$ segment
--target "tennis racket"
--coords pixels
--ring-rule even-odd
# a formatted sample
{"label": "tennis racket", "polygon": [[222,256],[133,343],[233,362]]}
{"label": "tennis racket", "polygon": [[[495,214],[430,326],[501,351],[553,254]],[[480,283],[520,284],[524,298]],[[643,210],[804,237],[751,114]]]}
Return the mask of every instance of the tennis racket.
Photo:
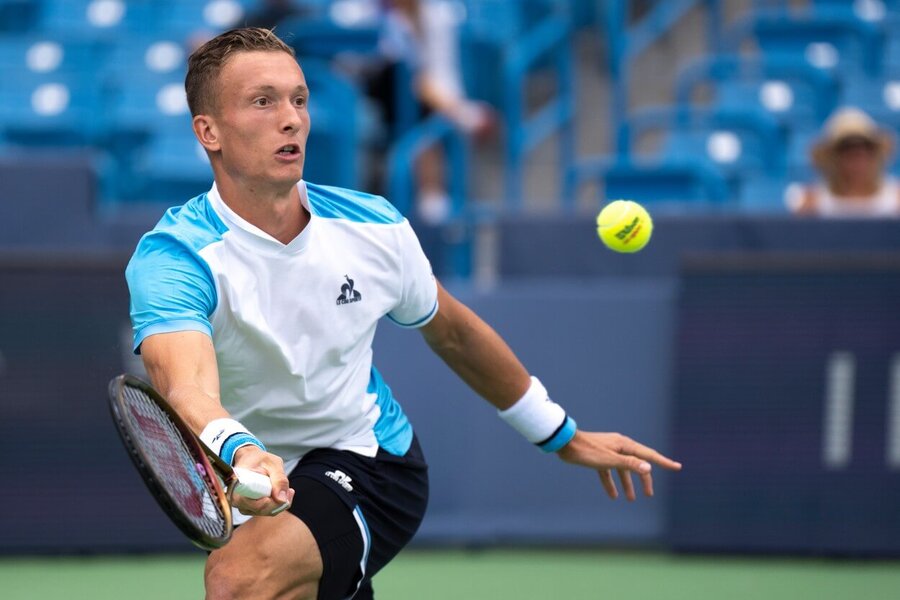
{"label": "tennis racket", "polygon": [[271,495],[271,482],[267,476],[253,471],[229,466],[200,441],[169,405],[150,385],[131,375],[120,375],[109,383],[109,400],[113,420],[129,455],[151,493],[168,516],[195,545],[209,551],[222,547],[229,541],[233,528],[230,500],[234,491],[253,500]]}

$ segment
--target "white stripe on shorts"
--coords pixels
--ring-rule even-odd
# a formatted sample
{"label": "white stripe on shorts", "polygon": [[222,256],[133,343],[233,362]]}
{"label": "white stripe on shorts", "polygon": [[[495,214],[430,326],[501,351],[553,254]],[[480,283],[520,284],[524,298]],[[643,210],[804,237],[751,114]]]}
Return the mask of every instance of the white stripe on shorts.
{"label": "white stripe on shorts", "polygon": [[354,592],[347,600],[351,599],[359,589],[365,577],[371,542],[371,538],[368,526],[362,513],[359,506],[355,506],[353,513],[354,517],[360,530],[363,543],[363,551],[360,566],[361,576]]}

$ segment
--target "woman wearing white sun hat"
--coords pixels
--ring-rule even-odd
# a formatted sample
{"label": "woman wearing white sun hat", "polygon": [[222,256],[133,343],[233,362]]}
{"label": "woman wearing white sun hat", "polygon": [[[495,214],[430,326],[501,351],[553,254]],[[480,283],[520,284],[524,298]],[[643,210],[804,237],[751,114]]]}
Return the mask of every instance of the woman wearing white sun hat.
{"label": "woman wearing white sun hat", "polygon": [[822,134],[811,150],[812,161],[822,177],[821,181],[806,186],[792,185],[785,194],[786,205],[794,214],[838,218],[888,218],[900,216],[900,186],[895,178],[885,171],[894,149],[894,138],[862,110],[848,107],[837,110],[826,122]]}

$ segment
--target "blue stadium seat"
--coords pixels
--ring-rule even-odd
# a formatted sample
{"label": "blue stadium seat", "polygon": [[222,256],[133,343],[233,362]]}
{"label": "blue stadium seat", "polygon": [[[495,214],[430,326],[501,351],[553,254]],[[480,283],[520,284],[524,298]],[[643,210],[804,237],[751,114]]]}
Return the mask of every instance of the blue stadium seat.
{"label": "blue stadium seat", "polygon": [[815,11],[820,14],[825,12],[850,16],[864,21],[879,22],[886,18],[890,11],[897,10],[900,6],[897,0],[813,0],[812,6]]}
{"label": "blue stadium seat", "polygon": [[675,96],[677,106],[686,108],[694,102],[696,89],[704,85],[713,89],[712,106],[724,108],[765,111],[788,129],[817,127],[836,107],[840,81],[832,74],[814,67],[804,60],[793,57],[766,56],[758,57],[744,57],[732,55],[713,55],[693,61],[679,73],[676,82]]}
{"label": "blue stadium seat", "polygon": [[19,33],[31,31],[37,26],[42,0],[0,0],[0,32]]}
{"label": "blue stadium seat", "polygon": [[161,25],[159,18],[165,11],[163,4],[170,0],[43,0],[39,25],[41,30],[48,33],[66,33],[77,32],[83,36],[106,38],[112,39],[124,33],[158,30]]}
{"label": "blue stadium seat", "polygon": [[109,130],[105,140],[105,147],[122,158],[138,149],[158,132],[173,130],[190,132],[190,116],[183,84],[183,76],[180,72],[173,74],[162,74],[151,77],[147,76],[126,82],[113,94],[108,116]]}
{"label": "blue stadium seat", "polygon": [[303,69],[310,91],[309,111],[312,125],[304,167],[304,176],[313,182],[351,188],[358,186],[362,128],[360,124],[362,107],[359,93],[351,83],[331,70],[325,62],[308,59],[303,61]]}
{"label": "blue stadium seat", "polygon": [[186,50],[174,40],[156,37],[129,37],[116,45],[109,58],[105,77],[110,93],[110,121],[115,134],[108,142],[118,149],[133,147],[142,143],[155,130],[181,127],[188,109],[184,93],[184,79],[186,72]]}
{"label": "blue stadium seat", "polygon": [[784,212],[786,208],[784,201],[785,190],[788,184],[788,179],[784,177],[775,177],[760,175],[752,175],[742,178],[738,191],[738,205],[742,211],[761,212]]}
{"label": "blue stadium seat", "polygon": [[85,146],[97,143],[105,127],[102,105],[103,93],[102,86],[94,80],[70,73],[35,73],[24,70],[12,75],[8,70],[0,85],[0,133],[7,144],[28,147]]}
{"label": "blue stadium seat", "polygon": [[878,24],[862,20],[842,12],[824,11],[809,12],[798,15],[778,10],[756,12],[739,22],[725,37],[729,44],[729,50],[737,53],[745,40],[754,40],[762,53],[800,58],[819,68],[844,72],[864,71],[874,75],[880,68],[884,43],[883,30]]}
{"label": "blue stadium seat", "polygon": [[884,21],[883,26],[886,37],[884,56],[884,64],[887,69],[896,69],[900,68],[900,6],[898,8],[889,13]]}
{"label": "blue stadium seat", "polygon": [[[117,167],[104,170],[105,188],[111,190],[110,196],[125,202],[171,202],[182,201],[207,189],[212,181],[211,171],[204,151],[194,137],[183,89],[183,75],[178,71],[170,79],[165,75],[134,80],[123,87],[121,96],[111,116],[114,135],[109,136],[108,145]],[[312,124],[304,170],[306,177],[315,182],[346,187],[356,187],[358,183],[359,128],[356,123],[359,106],[358,93],[350,84],[330,71],[326,64],[309,59],[303,67],[311,92],[309,108]]]}
{"label": "blue stadium seat", "polygon": [[705,109],[652,108],[638,111],[632,115],[619,133],[621,148],[631,148],[635,139],[655,130],[667,134],[658,158],[668,161],[695,160],[706,162],[725,172],[738,174],[747,170],[760,170],[779,175],[784,166],[785,136],[777,122],[766,112],[759,110]]}
{"label": "blue stadium seat", "polygon": [[677,164],[624,160],[620,160],[603,171],[602,176],[604,201],[627,197],[641,203],[663,203],[670,202],[690,204],[718,204],[728,202],[730,194],[726,180],[712,168],[700,163],[687,163]]}
{"label": "blue stadium seat", "polygon": [[166,74],[186,73],[188,50],[183,40],[173,36],[155,34],[153,35],[129,35],[120,37],[111,48],[106,63],[106,68],[103,76],[112,80],[117,84],[129,79],[138,79],[146,76],[153,77]]}
{"label": "blue stadium seat", "polygon": [[[726,199],[736,202],[746,197],[745,182],[754,178],[784,181],[786,140],[784,132],[770,115],[760,110],[692,109],[664,108],[642,109],[632,115],[619,130],[620,163],[639,164],[645,172],[634,175],[631,179],[639,185],[655,185],[660,181],[669,184],[675,174],[682,174],[680,181],[686,181],[705,194],[695,199]],[[651,155],[636,158],[631,149],[643,136],[655,132],[664,134],[661,148]],[[654,175],[651,166],[660,169],[660,175]],[[700,188],[694,184],[698,182],[707,182]],[[715,190],[715,195],[708,193],[709,189]],[[640,177],[648,178],[643,183]]]}
{"label": "blue stadium seat", "polygon": [[858,77],[850,79],[841,96],[841,104],[857,107],[865,111],[877,121],[896,128],[900,126],[900,68],[895,67],[888,70],[879,77]]}
{"label": "blue stadium seat", "polygon": [[815,171],[812,165],[810,153],[812,146],[819,134],[819,130],[805,130],[796,132],[789,137],[786,156],[787,178],[792,181],[808,181],[815,177]]}
{"label": "blue stadium seat", "polygon": [[116,200],[128,202],[158,202],[172,204],[182,203],[192,197],[206,191],[211,187],[213,176],[204,150],[192,133],[190,126],[190,118],[185,117],[183,127],[163,130],[155,133],[146,145],[136,152],[130,164],[126,165],[119,164],[119,170],[113,174],[117,179],[110,187],[115,190]]}
{"label": "blue stadium seat", "polygon": [[223,31],[242,25],[248,10],[257,4],[256,2],[236,0],[162,0],[166,5],[162,11],[160,27],[157,31],[186,40],[194,36]]}
{"label": "blue stadium seat", "polygon": [[371,53],[376,52],[379,36],[378,23],[370,23],[352,27],[348,27],[334,21],[330,18],[311,18],[307,16],[297,16],[281,20],[276,29],[285,42],[293,47],[298,57],[332,58],[339,54],[348,52]]}
{"label": "blue stadium seat", "polygon": [[518,2],[510,2],[503,0],[465,0],[465,12],[455,16],[460,20],[460,59],[465,87],[469,95],[497,106],[502,106],[504,95],[504,83],[501,75],[508,48],[512,46],[530,30],[550,15],[559,13],[568,14],[565,3],[558,0],[525,0]]}
{"label": "blue stadium seat", "polygon": [[464,30],[468,36],[481,39],[489,39],[501,43],[507,43],[521,35],[536,24],[549,12],[556,10],[566,10],[565,3],[558,0],[523,0],[516,2],[510,2],[506,0],[465,0]]}
{"label": "blue stadium seat", "polygon": [[32,33],[28,34],[0,36],[0,67],[6,79],[16,72],[31,72],[45,74],[57,72],[80,73],[86,76],[95,76],[98,70],[102,70],[109,50],[108,44],[94,39],[72,34],[59,34]]}

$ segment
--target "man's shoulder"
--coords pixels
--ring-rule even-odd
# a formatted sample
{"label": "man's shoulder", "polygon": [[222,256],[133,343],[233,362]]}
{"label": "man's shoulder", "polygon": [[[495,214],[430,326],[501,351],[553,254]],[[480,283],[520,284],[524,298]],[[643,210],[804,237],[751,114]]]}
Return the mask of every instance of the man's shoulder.
{"label": "man's shoulder", "polygon": [[214,211],[204,193],[181,205],[169,208],[152,230],[145,234],[139,243],[138,249],[144,248],[181,247],[193,252],[198,252],[203,248],[222,239],[223,234],[227,231],[227,227]]}
{"label": "man's shoulder", "polygon": [[317,217],[342,220],[362,224],[378,224],[389,225],[402,223],[406,220],[401,213],[387,200],[383,197],[351,189],[313,184],[306,182],[306,188],[311,210]]}

